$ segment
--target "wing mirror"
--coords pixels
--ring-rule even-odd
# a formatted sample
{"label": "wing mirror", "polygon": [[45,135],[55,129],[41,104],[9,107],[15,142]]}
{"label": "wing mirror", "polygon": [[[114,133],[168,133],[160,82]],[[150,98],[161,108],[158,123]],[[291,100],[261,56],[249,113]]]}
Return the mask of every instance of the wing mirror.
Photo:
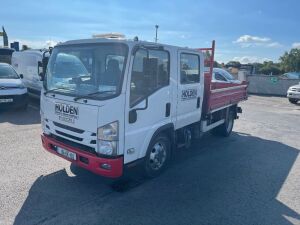
{"label": "wing mirror", "polygon": [[24,78],[23,74],[19,74],[19,76],[22,80]]}
{"label": "wing mirror", "polygon": [[148,96],[145,100],[145,107],[141,108],[136,108],[129,111],[129,123],[131,124],[136,122],[137,120],[137,111],[146,110],[148,107]]}
{"label": "wing mirror", "polygon": [[40,76],[40,80],[43,81],[44,79],[44,69],[43,64],[40,60],[38,63],[38,75]]}

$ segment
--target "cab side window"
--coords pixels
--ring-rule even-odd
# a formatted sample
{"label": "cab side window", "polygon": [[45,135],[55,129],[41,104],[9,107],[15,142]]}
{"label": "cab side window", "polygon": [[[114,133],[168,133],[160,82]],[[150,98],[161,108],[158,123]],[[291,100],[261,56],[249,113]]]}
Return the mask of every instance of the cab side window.
{"label": "cab side window", "polygon": [[134,59],[131,77],[130,96],[130,106],[132,107],[156,91],[161,88],[169,85],[169,77],[170,72],[169,65],[169,54],[167,51],[159,50],[153,50],[139,49],[135,54]]}
{"label": "cab side window", "polygon": [[198,83],[200,82],[200,60],[199,56],[195,54],[183,53],[180,56],[180,74],[181,84],[185,84]]}

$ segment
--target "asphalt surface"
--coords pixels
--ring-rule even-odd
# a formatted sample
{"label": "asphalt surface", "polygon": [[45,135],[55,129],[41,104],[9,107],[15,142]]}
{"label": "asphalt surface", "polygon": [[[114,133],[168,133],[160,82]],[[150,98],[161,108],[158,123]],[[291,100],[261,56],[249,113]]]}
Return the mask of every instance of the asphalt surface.
{"label": "asphalt surface", "polygon": [[217,138],[208,134],[194,144],[189,151],[178,150],[170,168],[158,178],[150,180],[139,179],[116,184],[89,173],[85,173],[70,167],[70,163],[42,150],[40,137],[41,129],[38,105],[37,101],[32,102],[27,111],[0,111],[0,224],[123,224],[147,224],[164,225],[189,224],[244,225],[277,224],[284,225],[300,223],[300,105],[292,105],[284,98],[250,96],[249,100],[242,104],[243,113],[235,123],[234,132],[229,138]]}

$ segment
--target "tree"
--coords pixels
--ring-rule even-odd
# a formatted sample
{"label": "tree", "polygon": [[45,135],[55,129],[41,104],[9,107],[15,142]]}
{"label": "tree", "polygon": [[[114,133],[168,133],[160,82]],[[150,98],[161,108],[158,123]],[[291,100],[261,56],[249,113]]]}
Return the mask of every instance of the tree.
{"label": "tree", "polygon": [[22,50],[27,50],[32,49],[26,45],[22,45]]}
{"label": "tree", "polygon": [[300,49],[291,49],[290,52],[285,52],[283,56],[280,57],[281,69],[285,72],[300,72]]}
{"label": "tree", "polygon": [[259,73],[263,74],[272,75],[270,74],[275,75],[279,75],[283,72],[280,69],[280,64],[276,63],[274,63],[271,61],[265,61],[262,65],[258,71]]}
{"label": "tree", "polygon": [[232,61],[228,62],[225,66],[226,66],[226,68],[232,67],[237,68],[239,69],[241,67],[241,63],[237,61]]}
{"label": "tree", "polygon": [[214,61],[213,66],[215,68],[221,68],[221,64],[220,64],[216,61]]}

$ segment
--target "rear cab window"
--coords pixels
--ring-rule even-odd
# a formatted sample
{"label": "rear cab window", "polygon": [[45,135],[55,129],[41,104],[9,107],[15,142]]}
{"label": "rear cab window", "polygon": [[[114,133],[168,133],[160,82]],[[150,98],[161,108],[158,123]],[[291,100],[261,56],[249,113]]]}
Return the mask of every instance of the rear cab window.
{"label": "rear cab window", "polygon": [[200,59],[199,55],[191,53],[181,53],[180,56],[180,80],[181,84],[188,84],[199,83],[200,81]]}

